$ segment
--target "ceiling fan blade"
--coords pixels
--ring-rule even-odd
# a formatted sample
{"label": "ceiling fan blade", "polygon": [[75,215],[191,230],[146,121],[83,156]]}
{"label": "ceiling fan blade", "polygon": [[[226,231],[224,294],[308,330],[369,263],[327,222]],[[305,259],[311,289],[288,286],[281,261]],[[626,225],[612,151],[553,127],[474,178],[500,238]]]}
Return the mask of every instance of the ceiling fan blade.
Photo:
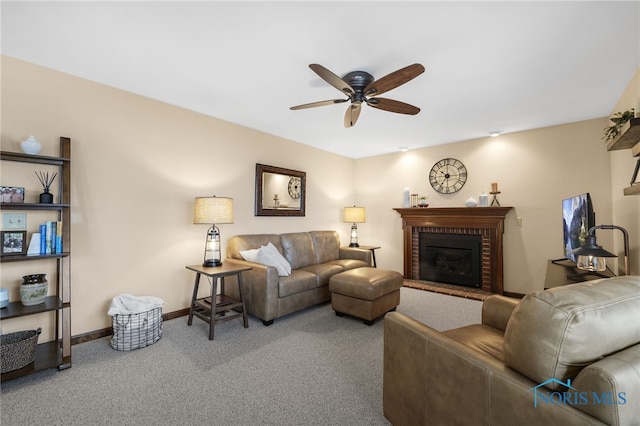
{"label": "ceiling fan blade", "polygon": [[390,99],[384,98],[372,98],[367,101],[367,103],[369,106],[391,112],[411,115],[415,115],[420,112],[420,108],[414,106],[406,103]]}
{"label": "ceiling fan blade", "polygon": [[365,95],[370,96],[379,95],[397,87],[413,79],[425,71],[425,67],[420,64],[416,63],[403,68],[389,74],[369,84],[364,90]]}
{"label": "ceiling fan blade", "polygon": [[362,108],[361,108],[361,102],[351,103],[347,109],[344,120],[344,125],[346,128],[351,127],[355,125],[359,117]]}
{"label": "ceiling fan blade", "polygon": [[296,110],[316,107],[337,104],[346,102],[350,99],[335,99],[333,100],[329,100],[321,101],[305,104],[290,107],[291,110]]}
{"label": "ceiling fan blade", "polygon": [[355,93],[354,89],[348,84],[338,76],[324,67],[318,64],[310,64],[309,67],[315,72],[324,80],[339,90],[348,95]]}

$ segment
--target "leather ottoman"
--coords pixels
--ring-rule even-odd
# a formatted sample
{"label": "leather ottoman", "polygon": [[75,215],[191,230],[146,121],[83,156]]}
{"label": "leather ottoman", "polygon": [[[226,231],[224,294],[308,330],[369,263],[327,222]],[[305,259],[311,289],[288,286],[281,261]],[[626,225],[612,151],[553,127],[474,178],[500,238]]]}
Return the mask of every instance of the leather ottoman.
{"label": "leather ottoman", "polygon": [[400,289],[403,284],[403,278],[401,274],[395,271],[381,269],[370,267],[362,267],[336,274],[331,277],[329,283],[329,289],[331,293],[331,305],[337,316],[342,316],[346,314],[363,319],[365,324],[372,325],[374,320],[395,309],[400,301]]}

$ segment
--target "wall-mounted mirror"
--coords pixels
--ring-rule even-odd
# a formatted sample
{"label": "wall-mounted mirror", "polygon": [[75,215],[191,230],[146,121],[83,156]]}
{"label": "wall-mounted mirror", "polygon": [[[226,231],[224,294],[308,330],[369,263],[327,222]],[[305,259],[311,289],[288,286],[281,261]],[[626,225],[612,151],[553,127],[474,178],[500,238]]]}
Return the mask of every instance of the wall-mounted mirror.
{"label": "wall-mounted mirror", "polygon": [[256,163],[255,192],[255,216],[305,216],[306,182],[306,172],[299,171],[273,166]]}

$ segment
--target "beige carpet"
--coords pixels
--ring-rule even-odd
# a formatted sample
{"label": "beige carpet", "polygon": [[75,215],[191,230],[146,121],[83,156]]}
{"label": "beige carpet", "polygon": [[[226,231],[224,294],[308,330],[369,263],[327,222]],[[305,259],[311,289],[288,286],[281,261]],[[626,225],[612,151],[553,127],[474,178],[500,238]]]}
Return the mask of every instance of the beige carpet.
{"label": "beige carpet", "polygon": [[[73,346],[73,367],[63,371],[51,369],[0,384],[0,425],[5,426],[98,426],[219,425],[242,426],[317,426],[338,425],[361,426],[390,426],[383,414],[383,319],[368,327],[355,317],[337,317],[327,302],[277,319],[267,328],[255,317],[249,316],[250,327],[245,329],[239,319],[216,326],[214,341],[207,340],[208,325],[196,318],[190,327],[185,316],[164,322],[163,338],[149,347],[128,352],[112,350],[107,337]],[[397,310],[437,330],[444,330],[480,323],[482,302],[403,287]]]}

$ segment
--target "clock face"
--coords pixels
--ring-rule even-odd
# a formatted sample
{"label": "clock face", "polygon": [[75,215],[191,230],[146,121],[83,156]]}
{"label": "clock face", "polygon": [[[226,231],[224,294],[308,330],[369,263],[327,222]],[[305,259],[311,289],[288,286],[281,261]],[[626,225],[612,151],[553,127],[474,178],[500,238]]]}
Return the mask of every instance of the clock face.
{"label": "clock face", "polygon": [[448,194],[454,193],[460,190],[466,182],[467,178],[467,169],[461,161],[453,158],[446,158],[437,162],[432,168],[429,174],[429,181],[432,187],[439,193]]}
{"label": "clock face", "polygon": [[288,192],[291,198],[295,199],[299,199],[301,194],[301,179],[298,177],[291,177],[288,184]]}

